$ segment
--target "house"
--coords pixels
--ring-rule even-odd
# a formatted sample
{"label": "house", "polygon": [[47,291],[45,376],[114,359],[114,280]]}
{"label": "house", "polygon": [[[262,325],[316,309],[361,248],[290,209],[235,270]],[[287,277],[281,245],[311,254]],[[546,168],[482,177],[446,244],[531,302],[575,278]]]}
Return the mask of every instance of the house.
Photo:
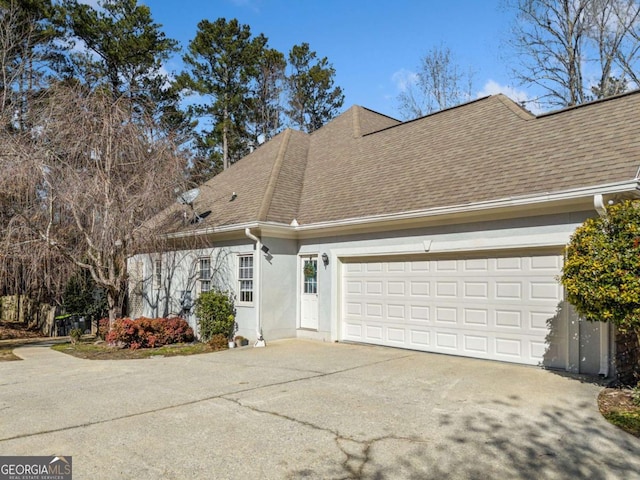
{"label": "house", "polygon": [[174,247],[168,252],[131,258],[132,315],[174,313],[214,285],[235,293],[239,334],[254,340],[261,331],[266,341],[288,337],[304,337],[327,341],[349,341],[551,367],[576,372],[607,375],[614,346],[612,326],[580,321],[566,303],[559,280],[564,248],[575,228],[611,201],[638,196],[640,156],[640,91],[535,117],[503,95],[490,96],[404,123],[356,105],[311,134],[287,129],[199,188],[197,197],[172,206],[158,219]]}

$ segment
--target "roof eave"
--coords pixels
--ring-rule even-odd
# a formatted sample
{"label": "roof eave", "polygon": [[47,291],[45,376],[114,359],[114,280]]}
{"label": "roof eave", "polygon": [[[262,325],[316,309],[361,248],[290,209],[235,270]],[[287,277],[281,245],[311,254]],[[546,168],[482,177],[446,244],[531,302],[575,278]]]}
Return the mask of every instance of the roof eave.
{"label": "roof eave", "polygon": [[517,214],[530,216],[538,214],[560,213],[564,211],[585,211],[594,209],[593,200],[594,195],[602,195],[606,200],[627,197],[640,197],[640,179],[625,181],[555,192],[525,196],[511,197],[481,202],[455,205],[405,212],[344,219],[293,226],[281,223],[256,221],[230,225],[209,227],[167,234],[165,238],[175,240],[206,236],[232,236],[242,234],[246,228],[255,229],[262,235],[284,238],[303,238],[360,232],[367,230],[384,230],[412,228],[417,225],[459,221],[474,221],[490,215],[508,218]]}
{"label": "roof eave", "polygon": [[515,213],[534,208],[542,213],[540,206],[557,206],[559,214],[561,205],[570,206],[569,210],[576,211],[575,207],[583,206],[584,210],[593,209],[593,196],[602,195],[608,199],[620,196],[640,197],[640,180],[634,179],[626,181],[535,195],[511,197],[488,201],[432,208],[407,212],[386,214],[300,225],[294,228],[301,234],[321,231],[330,234],[338,230],[368,227],[385,224],[389,226],[414,223],[418,221],[438,222],[446,218],[478,217],[493,212],[499,211],[503,214]]}

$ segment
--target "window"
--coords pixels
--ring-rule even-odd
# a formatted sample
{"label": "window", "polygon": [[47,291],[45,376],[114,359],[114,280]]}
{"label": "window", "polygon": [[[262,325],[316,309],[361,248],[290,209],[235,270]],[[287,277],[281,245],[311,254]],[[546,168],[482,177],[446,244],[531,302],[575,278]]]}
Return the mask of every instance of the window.
{"label": "window", "polygon": [[238,257],[239,261],[238,265],[239,267],[238,275],[239,283],[239,302],[253,302],[253,255],[242,255]]}
{"label": "window", "polygon": [[313,258],[314,259],[304,259],[303,264],[303,293],[308,294],[317,294],[317,259]]}
{"label": "window", "polygon": [[154,261],[153,275],[153,285],[155,289],[160,289],[162,285],[162,263],[161,259],[158,259]]}
{"label": "window", "polygon": [[211,267],[211,259],[208,257],[204,257],[199,259],[199,268],[198,277],[200,284],[200,292],[206,292],[211,290],[211,280],[212,276]]}

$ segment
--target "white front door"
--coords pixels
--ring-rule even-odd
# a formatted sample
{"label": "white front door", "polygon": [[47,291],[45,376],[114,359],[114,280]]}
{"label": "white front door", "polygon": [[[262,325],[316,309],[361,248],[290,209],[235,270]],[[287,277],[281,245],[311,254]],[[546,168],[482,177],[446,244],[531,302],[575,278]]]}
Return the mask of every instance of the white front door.
{"label": "white front door", "polygon": [[308,256],[301,258],[301,300],[301,315],[300,328],[318,330],[318,307],[317,256]]}

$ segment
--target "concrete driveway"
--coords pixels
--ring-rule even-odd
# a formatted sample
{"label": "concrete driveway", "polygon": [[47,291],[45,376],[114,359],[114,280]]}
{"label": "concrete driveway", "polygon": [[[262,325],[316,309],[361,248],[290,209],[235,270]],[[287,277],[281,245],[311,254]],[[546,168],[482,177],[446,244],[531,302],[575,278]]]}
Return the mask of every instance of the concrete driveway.
{"label": "concrete driveway", "polygon": [[424,479],[461,478],[486,479],[640,479],[640,441],[608,424],[597,411],[596,398],[602,386],[536,368],[371,346],[290,340],[270,342],[266,349],[245,348],[197,356],[123,361],[93,361],[77,359],[41,346],[25,346],[15,351],[25,361],[0,363],[0,455],[72,455],[75,479],[203,479],[216,478]]}

